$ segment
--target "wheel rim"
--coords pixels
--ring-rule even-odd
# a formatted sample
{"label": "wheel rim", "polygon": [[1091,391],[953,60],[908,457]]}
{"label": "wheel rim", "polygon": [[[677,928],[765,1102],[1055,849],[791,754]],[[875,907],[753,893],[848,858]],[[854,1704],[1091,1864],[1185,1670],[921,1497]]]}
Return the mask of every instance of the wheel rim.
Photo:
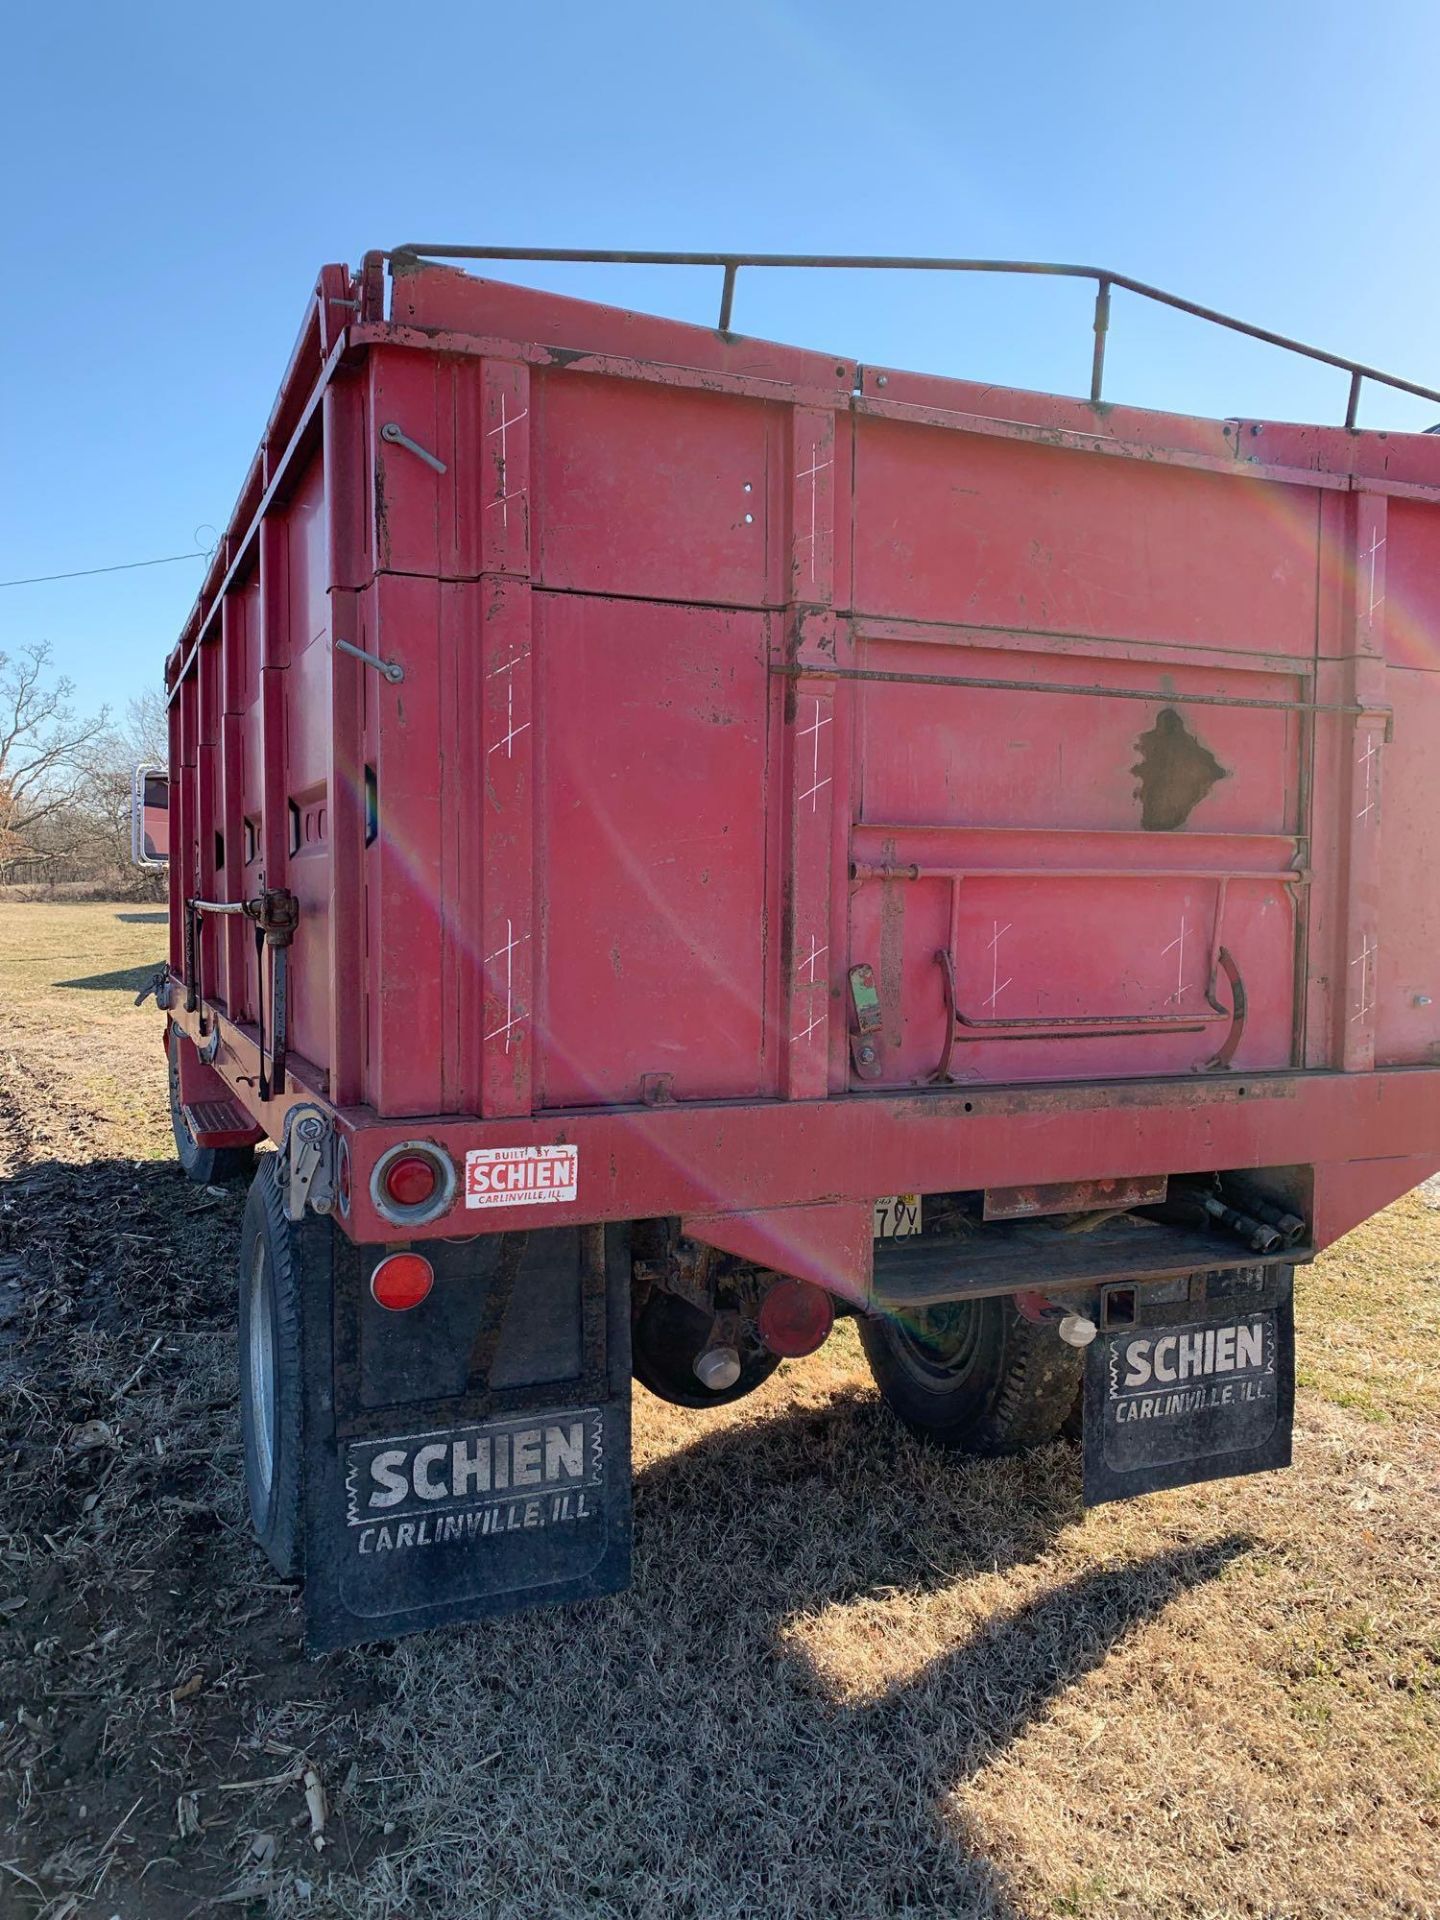
{"label": "wheel rim", "polygon": [[256,1465],[262,1489],[268,1497],[273,1482],[274,1470],[275,1361],[268,1267],[264,1242],[256,1243],[249,1279],[247,1361],[248,1387],[253,1419]]}
{"label": "wheel rim", "polygon": [[909,1314],[892,1322],[893,1344],[906,1369],[917,1384],[933,1392],[952,1392],[965,1381],[976,1365],[981,1345],[983,1303],[976,1301],[945,1303]]}

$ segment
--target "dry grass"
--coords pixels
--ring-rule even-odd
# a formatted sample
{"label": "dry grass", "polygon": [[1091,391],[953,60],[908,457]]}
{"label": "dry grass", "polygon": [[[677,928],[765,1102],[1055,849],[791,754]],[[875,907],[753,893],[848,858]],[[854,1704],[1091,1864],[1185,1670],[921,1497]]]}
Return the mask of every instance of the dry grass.
{"label": "dry grass", "polygon": [[[0,909],[1,1079],[16,1160],[59,1162],[69,1183],[124,1165],[169,1262],[162,1289],[133,1274],[129,1310],[108,1315],[74,1275],[70,1380],[15,1380],[5,1430],[64,1443],[161,1331],[153,1381],[115,1411],[114,1485],[132,1487],[122,1517],[82,1510],[85,1476],[54,1479],[47,1524],[10,1535],[7,1591],[29,1592],[54,1560],[88,1597],[90,1639],[119,1624],[120,1682],[56,1620],[18,1609],[9,1676],[44,1738],[0,1698],[8,1859],[55,1895],[94,1884],[109,1831],[138,1794],[142,1802],[74,1919],[170,1920],[217,1893],[253,1888],[252,1912],[369,1920],[681,1916],[1341,1916],[1440,1915],[1440,1215],[1412,1196],[1302,1274],[1297,1467],[1290,1473],[1080,1513],[1075,1456],[1061,1445],[1021,1462],[950,1464],[901,1438],[876,1402],[850,1330],[734,1409],[689,1415],[636,1393],[636,1585],[624,1597],[303,1664],[292,1609],[238,1529],[233,1442],[184,1482],[185,1520],[216,1516],[202,1553],[169,1508],[155,1530],[143,1480],[124,1481],[156,1431],[229,1429],[226,1250],[236,1199],[189,1219],[194,1194],[166,1172],[154,1015],[132,1013],[121,984],[159,955],[163,930],[97,906]],[[224,1797],[220,1781],[293,1774],[296,1754],[314,1759],[330,1788],[332,1848],[314,1855],[296,1783]],[[97,1752],[66,1775],[57,1756],[98,1699],[108,1718]],[[206,1685],[175,1706],[167,1691],[196,1652],[199,1621]],[[40,1898],[6,1870],[0,1913],[39,1914]],[[193,1790],[203,1833],[177,1838],[174,1800]],[[51,1251],[92,1272],[102,1251],[70,1236]],[[269,1869],[256,1871],[255,1832],[276,1842]],[[26,1439],[14,1475],[43,1471]]]}

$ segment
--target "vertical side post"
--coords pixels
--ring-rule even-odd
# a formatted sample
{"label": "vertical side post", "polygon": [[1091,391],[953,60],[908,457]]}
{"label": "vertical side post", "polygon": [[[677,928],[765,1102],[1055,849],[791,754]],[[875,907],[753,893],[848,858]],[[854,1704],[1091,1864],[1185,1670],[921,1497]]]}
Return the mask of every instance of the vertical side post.
{"label": "vertical side post", "polygon": [[530,583],[531,389],[529,369],[521,363],[488,358],[483,364],[481,406],[483,449],[481,492],[482,540],[480,700],[482,765],[480,770],[481,946],[483,977],[480,1010],[481,1110],[485,1118],[529,1114],[533,1105],[533,991],[535,968],[533,773],[537,748],[532,596]]}
{"label": "vertical side post", "polygon": [[[246,892],[243,862],[244,678],[244,654],[246,639],[246,611],[250,601],[233,591],[226,596],[221,612],[221,687],[220,716],[221,800],[220,816],[225,848],[224,897],[228,900],[241,900]],[[247,1018],[245,987],[247,924],[238,916],[226,916],[220,924],[225,954],[223,977],[226,1010],[232,1021]]]}
{"label": "vertical side post", "polygon": [[[218,747],[221,661],[219,639],[207,638],[196,650],[195,892],[210,901],[218,895],[215,842],[219,813],[220,752]],[[205,998],[213,1001],[224,996],[224,922],[209,917],[197,928],[196,949]]]}
{"label": "vertical side post", "polygon": [[1105,359],[1110,318],[1111,282],[1101,277],[1097,285],[1093,327],[1094,335],[1090,399],[1092,404],[1099,405],[1102,400]]}
{"label": "vertical side post", "polygon": [[363,921],[364,783],[360,676],[370,670],[334,646],[337,637],[359,644],[360,591],[363,581],[365,495],[364,396],[359,381],[342,376],[331,382],[322,402],[331,660],[331,709],[327,756],[327,781],[331,870],[329,1038],[330,1098],[338,1107],[359,1103],[363,1094],[363,961],[365,944]]}
{"label": "vertical side post", "polygon": [[1340,842],[1347,848],[1344,915],[1343,990],[1340,996],[1340,1062],[1345,1071],[1368,1071],[1374,1067],[1379,965],[1379,874],[1382,762],[1386,727],[1384,638],[1385,626],[1387,500],[1383,494],[1360,491],[1354,497],[1351,548],[1349,702],[1367,710],[1354,717],[1348,778],[1342,786],[1346,816]]}
{"label": "vertical side post", "polygon": [[786,685],[784,763],[786,837],[784,909],[781,1090],[786,1099],[820,1099],[828,1092],[833,978],[838,957],[832,950],[831,905],[832,856],[836,817],[834,776],[836,683],[830,676],[835,664],[836,624],[833,610],[835,535],[835,417],[829,409],[798,407],[793,412],[790,442],[789,594],[791,605],[786,651],[802,675]]}
{"label": "vertical side post", "polygon": [[[288,527],[273,510],[261,523],[258,542],[259,552],[261,824],[261,868],[266,888],[283,887],[287,883],[289,854],[287,813],[288,759],[285,726],[285,676],[289,660]],[[272,995],[263,955],[255,958],[253,1009],[257,1018],[265,1007],[265,1045],[270,1041]]]}

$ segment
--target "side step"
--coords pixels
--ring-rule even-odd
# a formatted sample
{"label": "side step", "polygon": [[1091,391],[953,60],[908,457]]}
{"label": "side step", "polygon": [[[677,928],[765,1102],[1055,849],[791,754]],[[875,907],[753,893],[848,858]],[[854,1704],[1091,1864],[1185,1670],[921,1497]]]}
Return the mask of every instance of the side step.
{"label": "side step", "polygon": [[250,1115],[239,1101],[227,1099],[214,1099],[185,1105],[181,1110],[196,1144],[203,1148],[219,1148],[255,1144],[262,1136],[263,1130],[256,1127]]}
{"label": "side step", "polygon": [[1203,1270],[1214,1273],[1292,1264],[1312,1258],[1313,1249],[1301,1245],[1263,1256],[1244,1246],[1238,1239],[1202,1229],[1124,1216],[1081,1232],[1067,1232],[1044,1220],[989,1223],[968,1234],[928,1234],[875,1243],[872,1305],[879,1310],[923,1307],[964,1298],[992,1296],[1036,1288],[1051,1291],[1119,1280],[1158,1279]]}

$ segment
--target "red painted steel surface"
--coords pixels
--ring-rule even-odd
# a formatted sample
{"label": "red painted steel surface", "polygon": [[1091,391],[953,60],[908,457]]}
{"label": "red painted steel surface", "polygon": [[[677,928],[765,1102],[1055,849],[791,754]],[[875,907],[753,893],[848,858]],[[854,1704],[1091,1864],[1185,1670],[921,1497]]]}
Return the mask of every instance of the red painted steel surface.
{"label": "red painted steel surface", "polygon": [[[795,1242],[791,1270],[823,1275],[865,1261],[863,1207],[878,1194],[1296,1163],[1316,1166],[1318,1225],[1336,1232],[1440,1162],[1440,880],[1434,743],[1440,721],[1440,439],[1165,416],[882,369],[427,268],[398,277],[387,317],[375,273],[324,269],[267,434],[172,662],[172,970],[183,976],[182,903],[289,887],[301,904],[289,965],[292,1091],[258,1100],[256,949],[247,922],[207,917],[197,942],[201,995],[221,1024],[216,1074],[274,1138],[300,1094],[337,1108],[355,1154],[354,1234],[385,1238],[363,1192],[383,1147],[421,1133],[454,1151],[578,1141],[576,1199],[460,1211],[414,1236],[667,1213],[709,1221],[718,1244]],[[848,970],[867,964],[879,989],[879,1029],[859,1036]],[[404,671],[392,681],[337,640]]]}

